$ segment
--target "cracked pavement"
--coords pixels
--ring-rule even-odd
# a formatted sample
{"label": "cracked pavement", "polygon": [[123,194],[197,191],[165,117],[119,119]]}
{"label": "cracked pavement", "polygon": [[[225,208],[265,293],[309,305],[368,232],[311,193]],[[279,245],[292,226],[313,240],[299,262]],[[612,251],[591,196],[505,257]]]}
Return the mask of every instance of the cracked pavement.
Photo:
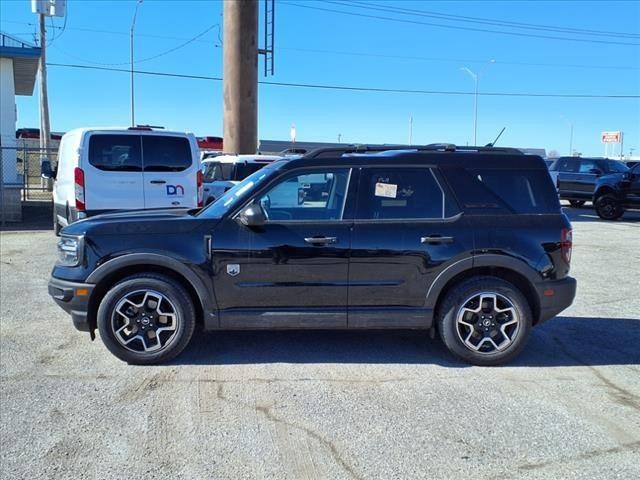
{"label": "cracked pavement", "polygon": [[2,232],[0,274],[0,474],[7,479],[139,479],[146,478],[197,479],[374,479],[383,478],[590,479],[640,479],[640,241],[640,214],[629,214],[620,222],[600,223],[589,209],[571,209],[575,242],[571,272],[578,280],[578,296],[573,306],[556,319],[536,328],[523,355],[507,367],[471,367],[453,360],[438,340],[430,340],[426,332],[227,332],[200,334],[177,360],[165,366],[143,367],[127,366],[108,353],[99,340],[91,344],[88,335],[74,330],[70,318],[49,299],[46,286],[55,254],[52,231]]}

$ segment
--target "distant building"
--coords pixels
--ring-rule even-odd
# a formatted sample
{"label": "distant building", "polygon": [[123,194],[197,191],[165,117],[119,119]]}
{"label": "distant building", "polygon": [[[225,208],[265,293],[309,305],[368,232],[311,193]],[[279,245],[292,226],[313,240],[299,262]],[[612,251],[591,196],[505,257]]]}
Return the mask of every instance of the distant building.
{"label": "distant building", "polygon": [[22,217],[21,213],[21,192],[22,184],[18,174],[16,148],[16,108],[15,95],[21,95],[32,96],[34,89],[41,49],[13,37],[0,32],[0,176],[1,190],[0,205],[3,221],[20,221]]}

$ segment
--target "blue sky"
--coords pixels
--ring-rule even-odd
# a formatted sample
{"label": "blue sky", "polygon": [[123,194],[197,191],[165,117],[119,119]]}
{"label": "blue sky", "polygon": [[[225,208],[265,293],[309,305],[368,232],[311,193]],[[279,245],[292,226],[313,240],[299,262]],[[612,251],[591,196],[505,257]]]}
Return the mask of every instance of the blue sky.
{"label": "blue sky", "polygon": [[[264,78],[260,60],[260,79],[268,81],[401,89],[473,92],[474,82],[462,67],[484,72],[480,79],[480,92],[508,92],[621,95],[640,95],[640,46],[538,38],[473,31],[453,27],[475,28],[611,42],[640,44],[640,2],[506,2],[471,2],[381,1],[365,0],[348,5],[343,1],[276,0],[276,76]],[[390,143],[409,141],[409,117],[413,117],[413,143],[451,142],[462,144],[473,142],[473,96],[430,95],[405,93],[356,92],[261,85],[259,91],[259,138],[287,139],[291,125],[296,124],[298,141],[334,141]],[[632,148],[640,155],[640,99],[608,99],[479,97],[478,143],[490,142],[504,126],[506,130],[499,144],[526,147],[540,147],[566,154],[569,149],[569,121],[574,124],[574,148],[586,155],[602,155],[601,130],[622,130],[625,134],[625,154]],[[221,1],[177,1],[145,0],[139,10],[136,28],[136,58],[143,59],[163,53],[212,28],[190,44],[158,58],[138,63],[135,69],[217,77],[222,77],[222,52],[217,25],[222,23]],[[62,31],[64,19],[55,18],[48,34],[54,39],[47,55],[50,63],[93,65],[128,69],[130,24],[135,6],[134,0],[112,1],[69,1],[66,28]],[[129,121],[129,77],[127,73],[50,66],[49,89],[52,129],[58,131],[89,125],[127,125]],[[136,121],[191,132],[201,135],[222,135],[222,83],[218,81],[136,75]],[[636,37],[585,35],[491,25],[371,10],[375,8],[411,9],[428,12],[566,28],[627,33]],[[0,29],[31,41],[36,21],[28,0],[3,0],[0,4]],[[18,98],[18,127],[38,127],[37,96]],[[402,22],[367,17],[363,15],[407,20]],[[317,8],[356,13],[351,15]]]}

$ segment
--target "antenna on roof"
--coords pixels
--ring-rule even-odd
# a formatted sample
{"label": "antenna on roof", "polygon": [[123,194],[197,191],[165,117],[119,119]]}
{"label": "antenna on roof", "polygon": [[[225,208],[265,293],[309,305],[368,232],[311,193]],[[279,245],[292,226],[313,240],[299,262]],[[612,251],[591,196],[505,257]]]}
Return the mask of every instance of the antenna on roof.
{"label": "antenna on roof", "polygon": [[503,128],[498,135],[494,141],[484,146],[486,147],[494,147],[498,140],[506,129],[506,127],[503,127]]}

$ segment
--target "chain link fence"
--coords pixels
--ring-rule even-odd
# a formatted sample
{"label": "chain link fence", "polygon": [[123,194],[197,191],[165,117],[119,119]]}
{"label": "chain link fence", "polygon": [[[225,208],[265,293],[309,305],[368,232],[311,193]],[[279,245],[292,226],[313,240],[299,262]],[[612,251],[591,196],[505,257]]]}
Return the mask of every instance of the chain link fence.
{"label": "chain link fence", "polygon": [[0,147],[0,219],[1,223],[21,221],[22,204],[26,202],[48,202],[52,201],[51,181],[41,177],[41,163],[44,158],[49,160],[53,170],[57,165],[57,149],[43,149],[31,147]]}

